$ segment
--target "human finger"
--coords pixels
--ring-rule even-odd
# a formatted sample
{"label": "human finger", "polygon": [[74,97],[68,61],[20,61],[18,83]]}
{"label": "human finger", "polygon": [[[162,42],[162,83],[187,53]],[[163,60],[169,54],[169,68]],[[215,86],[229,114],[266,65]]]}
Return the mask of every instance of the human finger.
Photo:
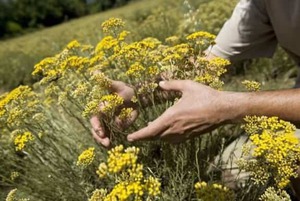
{"label": "human finger", "polygon": [[109,148],[110,144],[110,139],[107,137],[101,137],[92,129],[91,131],[94,139],[100,144],[107,148]]}
{"label": "human finger", "polygon": [[101,137],[105,137],[105,134],[103,126],[102,126],[98,115],[93,115],[90,119],[91,127],[92,125],[92,130],[96,132],[95,133]]}
{"label": "human finger", "polygon": [[127,136],[127,140],[131,142],[133,141],[140,140],[147,140],[159,137],[161,133],[162,133],[169,127],[168,122],[170,118],[170,115],[167,113],[169,112],[166,112],[164,113],[150,124],[147,126]]}
{"label": "human finger", "polygon": [[159,82],[159,86],[163,89],[169,91],[182,91],[186,88],[185,87],[187,81],[185,80],[171,80],[169,81],[163,81]]}

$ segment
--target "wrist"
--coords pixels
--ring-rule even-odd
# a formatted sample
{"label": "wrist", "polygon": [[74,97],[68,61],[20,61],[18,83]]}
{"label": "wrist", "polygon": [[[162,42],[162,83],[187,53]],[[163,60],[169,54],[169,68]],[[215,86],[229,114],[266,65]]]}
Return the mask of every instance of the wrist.
{"label": "wrist", "polygon": [[227,123],[241,123],[246,115],[250,115],[252,114],[251,109],[252,111],[251,106],[252,95],[251,93],[235,92],[231,92],[225,91],[220,93],[222,93],[223,110],[222,112],[224,115],[224,122]]}

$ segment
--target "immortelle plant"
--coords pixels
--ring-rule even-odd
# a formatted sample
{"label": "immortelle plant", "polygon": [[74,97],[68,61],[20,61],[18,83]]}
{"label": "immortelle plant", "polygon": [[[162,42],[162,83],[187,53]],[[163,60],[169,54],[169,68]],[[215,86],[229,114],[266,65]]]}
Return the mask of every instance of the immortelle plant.
{"label": "immortelle plant", "polygon": [[[96,46],[84,45],[74,40],[60,53],[52,57],[46,58],[35,66],[33,75],[41,77],[40,85],[35,92],[27,86],[21,86],[0,98],[0,110],[1,130],[11,136],[15,151],[19,157],[14,157],[11,149],[7,155],[12,159],[3,161],[7,170],[0,174],[4,185],[19,187],[11,195],[21,191],[35,199],[46,200],[53,199],[92,200],[210,200],[212,190],[219,200],[239,200],[256,199],[249,195],[249,188],[237,195],[243,195],[241,199],[230,190],[220,184],[221,180],[220,175],[208,171],[217,155],[221,152],[226,143],[226,129],[222,128],[214,132],[177,145],[172,145],[162,142],[136,142],[130,145],[126,142],[126,135],[145,126],[177,101],[181,94],[162,92],[158,86],[158,80],[188,79],[207,85],[221,91],[223,83],[219,77],[225,73],[229,62],[220,58],[208,60],[204,51],[209,46],[214,44],[215,36],[206,32],[196,32],[185,37],[172,36],[163,41],[153,38],[146,38],[140,41],[131,41],[129,31],[124,30],[124,22],[117,18],[111,18],[102,24],[104,36]],[[99,117],[109,133],[114,148],[108,152],[95,145],[91,137],[88,119],[95,115]],[[113,88],[112,80],[124,81],[132,90],[132,96],[125,97]],[[0,147],[1,153],[6,153],[4,149]],[[292,164],[299,162],[297,157]],[[37,175],[36,170],[44,174]],[[252,137],[255,143],[258,138]],[[266,155],[259,155],[262,159]]]}

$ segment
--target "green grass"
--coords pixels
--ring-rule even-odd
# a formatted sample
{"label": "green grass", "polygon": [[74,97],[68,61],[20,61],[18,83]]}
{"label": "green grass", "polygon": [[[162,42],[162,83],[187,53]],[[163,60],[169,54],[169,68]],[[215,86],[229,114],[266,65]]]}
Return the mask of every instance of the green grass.
{"label": "green grass", "polygon": [[123,7],[92,15],[73,20],[59,25],[19,37],[0,42],[0,86],[6,90],[11,89],[21,84],[29,84],[34,81],[30,74],[34,65],[45,57],[52,56],[57,53],[69,42],[74,39],[75,39],[83,43],[92,44],[94,45],[101,37],[101,23],[105,20],[111,17],[120,17],[126,20],[129,26],[135,26],[134,21],[142,21],[149,13],[153,9],[160,6],[164,2],[161,0],[144,0],[140,1],[134,2]]}

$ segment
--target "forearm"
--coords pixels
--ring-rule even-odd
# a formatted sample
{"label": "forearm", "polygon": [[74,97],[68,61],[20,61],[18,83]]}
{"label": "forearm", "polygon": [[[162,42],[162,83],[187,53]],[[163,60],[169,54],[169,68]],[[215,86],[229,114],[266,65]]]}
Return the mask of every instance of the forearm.
{"label": "forearm", "polygon": [[243,120],[246,115],[269,116],[276,116],[284,120],[289,121],[293,123],[298,127],[300,124],[300,89],[291,89],[287,90],[272,91],[258,92],[241,93],[237,92],[224,92],[226,97],[224,100],[228,103],[226,110],[228,111],[227,120],[233,122],[238,122]]}

